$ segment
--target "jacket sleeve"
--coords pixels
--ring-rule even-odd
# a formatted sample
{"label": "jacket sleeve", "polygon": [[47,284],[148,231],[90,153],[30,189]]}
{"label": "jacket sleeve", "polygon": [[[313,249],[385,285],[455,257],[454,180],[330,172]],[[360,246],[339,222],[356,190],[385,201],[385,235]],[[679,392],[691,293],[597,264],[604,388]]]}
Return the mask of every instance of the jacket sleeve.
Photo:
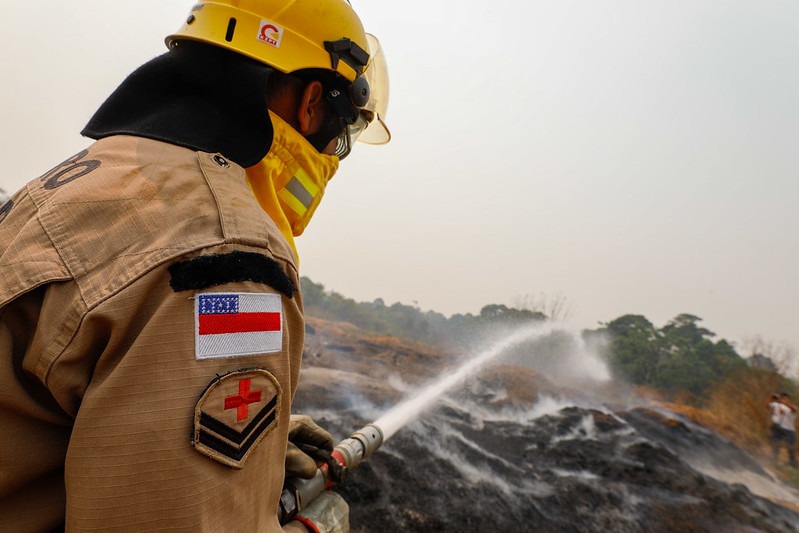
{"label": "jacket sleeve", "polygon": [[[48,373],[48,386],[68,404],[70,395],[80,397],[65,461],[67,530],[192,531],[280,531],[276,513],[284,475],[284,460],[291,401],[298,377],[304,329],[300,296],[266,280],[178,285],[167,267],[155,269],[86,314],[74,338]],[[100,354],[90,368],[85,353]],[[230,250],[216,251],[214,257],[226,255]]]}

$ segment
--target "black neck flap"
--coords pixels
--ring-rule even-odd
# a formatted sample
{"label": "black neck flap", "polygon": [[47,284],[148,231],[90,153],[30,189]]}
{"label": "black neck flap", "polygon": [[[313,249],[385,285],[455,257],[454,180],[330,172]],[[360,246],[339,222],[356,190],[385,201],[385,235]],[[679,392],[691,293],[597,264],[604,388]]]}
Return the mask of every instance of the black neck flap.
{"label": "black neck flap", "polygon": [[245,168],[257,163],[269,152],[273,139],[273,130],[267,107],[267,82],[272,71],[270,67],[230,51],[200,43],[184,41],[168,52],[150,61],[132,73],[100,107],[81,133],[86,136],[95,139],[121,134],[146,137],[197,150],[214,153],[218,152]]}

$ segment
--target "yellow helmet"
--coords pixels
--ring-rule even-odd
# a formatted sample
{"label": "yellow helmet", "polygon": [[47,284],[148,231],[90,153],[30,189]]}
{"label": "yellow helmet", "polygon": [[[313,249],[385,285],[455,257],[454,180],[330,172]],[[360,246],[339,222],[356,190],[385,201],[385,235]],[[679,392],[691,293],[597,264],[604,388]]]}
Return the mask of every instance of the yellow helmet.
{"label": "yellow helmet", "polygon": [[192,9],[186,21],[178,31],[166,38],[166,45],[171,48],[184,39],[200,41],[225,48],[264,63],[284,73],[289,73],[305,69],[326,69],[337,73],[350,83],[352,104],[362,111],[358,125],[353,124],[349,129],[354,139],[363,130],[363,141],[378,144],[388,142],[390,135],[383,121],[387,105],[388,87],[387,71],[380,46],[375,37],[366,34],[359,18],[347,0],[200,0]]}

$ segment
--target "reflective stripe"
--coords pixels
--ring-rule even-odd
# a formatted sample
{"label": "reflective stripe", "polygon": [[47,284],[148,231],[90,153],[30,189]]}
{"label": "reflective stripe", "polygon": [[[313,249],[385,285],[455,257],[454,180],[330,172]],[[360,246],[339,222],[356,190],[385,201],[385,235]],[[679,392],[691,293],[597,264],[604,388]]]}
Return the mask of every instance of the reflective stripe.
{"label": "reflective stripe", "polygon": [[293,177],[286,186],[286,189],[294,195],[306,208],[310,207],[314,197],[311,194],[296,177]]}
{"label": "reflective stripe", "polygon": [[297,173],[289,181],[285,187],[278,192],[279,197],[299,216],[304,215],[317,195],[320,190],[313,183],[307,174],[302,169],[298,169]]}

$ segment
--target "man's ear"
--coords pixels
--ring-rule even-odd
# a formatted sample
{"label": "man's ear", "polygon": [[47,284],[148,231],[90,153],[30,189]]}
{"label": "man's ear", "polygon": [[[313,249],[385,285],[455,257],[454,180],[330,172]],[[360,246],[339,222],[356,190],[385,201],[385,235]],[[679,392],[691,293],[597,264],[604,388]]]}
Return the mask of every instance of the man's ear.
{"label": "man's ear", "polygon": [[298,131],[304,136],[310,135],[317,132],[321,127],[324,120],[325,111],[324,106],[324,89],[320,81],[312,81],[306,85],[302,93],[299,104],[297,109]]}

